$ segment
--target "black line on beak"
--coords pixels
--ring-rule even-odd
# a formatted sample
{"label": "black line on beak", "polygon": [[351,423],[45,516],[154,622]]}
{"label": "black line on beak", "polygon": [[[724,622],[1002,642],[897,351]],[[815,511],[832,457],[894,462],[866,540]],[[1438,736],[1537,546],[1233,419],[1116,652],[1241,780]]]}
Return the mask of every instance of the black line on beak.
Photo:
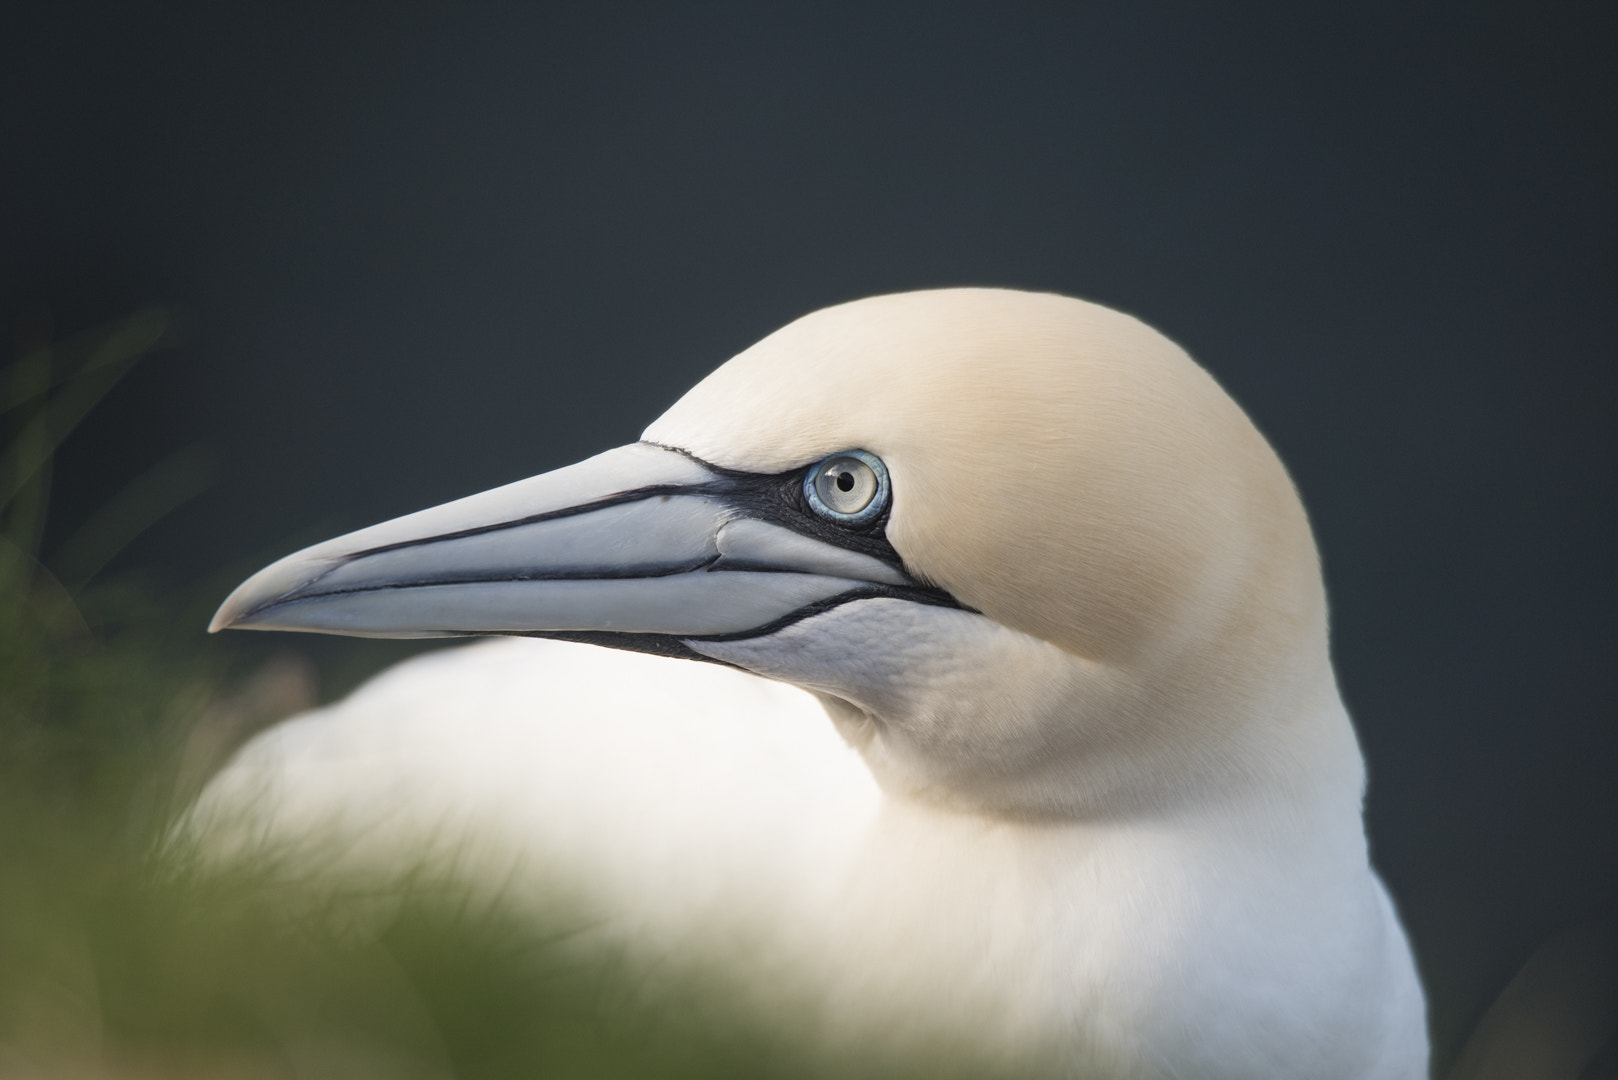
{"label": "black line on beak", "polygon": [[890,586],[874,584],[847,591],[805,606],[778,618],[745,631],[708,635],[676,635],[603,631],[524,631],[495,635],[464,635],[469,636],[511,636],[561,640],[735,667],[739,666],[695,651],[687,642],[722,642],[746,640],[775,633],[787,627],[855,601],[882,598],[896,599],[979,614],[977,610],[961,603],[945,591],[923,586]]}

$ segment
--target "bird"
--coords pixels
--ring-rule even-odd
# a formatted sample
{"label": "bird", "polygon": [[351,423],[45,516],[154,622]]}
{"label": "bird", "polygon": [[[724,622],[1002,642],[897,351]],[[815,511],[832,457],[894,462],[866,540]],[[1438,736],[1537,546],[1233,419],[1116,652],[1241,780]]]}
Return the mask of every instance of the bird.
{"label": "bird", "polygon": [[725,957],[749,995],[787,1009],[826,1044],[899,1048],[958,1043],[1012,1073],[1076,1077],[1413,1078],[1428,1075],[1424,993],[1395,907],[1370,862],[1363,819],[1366,768],[1330,662],[1326,594],[1303,503],[1278,456],[1231,396],[1179,346],[1135,317],[1077,298],[1002,288],[945,288],[861,298],[800,317],[716,368],[631,442],[572,465],[376,525],[296,552],[249,577],[221,605],[211,627],[388,637],[497,637],[409,659],[343,700],[260,734],[212,782],[197,811],[222,837],[245,814],[256,837],[348,830],[344,858],[382,866],[443,840],[490,880],[538,865],[600,911],[602,931],[648,962],[700,948]]}

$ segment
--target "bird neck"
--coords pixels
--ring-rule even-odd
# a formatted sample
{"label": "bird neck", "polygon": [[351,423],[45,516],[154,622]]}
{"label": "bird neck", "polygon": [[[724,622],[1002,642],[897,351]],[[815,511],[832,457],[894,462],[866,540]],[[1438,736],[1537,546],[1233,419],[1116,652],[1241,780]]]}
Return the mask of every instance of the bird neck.
{"label": "bird neck", "polygon": [[1299,828],[1317,838],[1322,828],[1341,832],[1349,842],[1362,835],[1363,760],[1323,649],[1260,678],[1210,677],[1204,664],[1175,679],[1150,668],[1127,670],[1076,657],[1046,643],[997,627],[974,664],[913,681],[925,691],[884,700],[882,710],[826,693],[817,694],[842,736],[860,752],[890,799],[1000,821],[1099,823],[1147,818],[1266,822],[1270,828]]}

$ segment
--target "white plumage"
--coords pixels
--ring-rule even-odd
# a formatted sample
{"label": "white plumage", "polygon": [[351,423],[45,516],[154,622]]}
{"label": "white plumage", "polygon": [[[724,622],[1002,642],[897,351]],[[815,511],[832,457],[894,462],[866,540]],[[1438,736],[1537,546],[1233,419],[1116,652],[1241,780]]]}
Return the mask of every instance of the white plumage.
{"label": "white plumage", "polygon": [[[263,735],[208,790],[197,818],[227,838],[246,813],[255,836],[344,836],[350,862],[385,868],[440,842],[473,880],[564,880],[602,917],[597,930],[651,963],[688,949],[719,958],[763,1008],[789,1009],[828,1043],[902,1051],[942,1040],[968,1042],[985,1063],[1078,1076],[1419,1077],[1427,1070],[1423,1002],[1402,928],[1367,861],[1360,808],[1364,769],[1330,669],[1319,567],[1302,509],[1279,462],[1231,400],[1175,346],[1133,319],[1073,299],[996,290],[947,290],[862,300],[800,319],[719,369],[647,430],[645,440],[573,467],[334,540],[267,567],[228,599],[215,624],[403,636],[464,631],[547,634],[723,662],[737,669],[555,640],[483,643],[403,663],[346,700]],[[835,517],[798,498],[806,468],[857,449],[886,469],[873,523]]]}

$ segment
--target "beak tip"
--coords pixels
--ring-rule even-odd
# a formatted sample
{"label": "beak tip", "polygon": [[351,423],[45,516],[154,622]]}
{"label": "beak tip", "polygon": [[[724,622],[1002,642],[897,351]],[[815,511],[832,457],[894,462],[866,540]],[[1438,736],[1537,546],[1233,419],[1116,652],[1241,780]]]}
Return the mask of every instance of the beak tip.
{"label": "beak tip", "polygon": [[244,603],[243,589],[238,588],[223,602],[213,616],[208,627],[208,633],[212,634],[241,625],[248,612],[248,604]]}
{"label": "beak tip", "polygon": [[300,552],[286,557],[252,575],[227,596],[215,613],[207,629],[210,634],[231,628],[254,629],[254,617],[320,575],[325,566],[322,562],[309,558],[307,552]]}

